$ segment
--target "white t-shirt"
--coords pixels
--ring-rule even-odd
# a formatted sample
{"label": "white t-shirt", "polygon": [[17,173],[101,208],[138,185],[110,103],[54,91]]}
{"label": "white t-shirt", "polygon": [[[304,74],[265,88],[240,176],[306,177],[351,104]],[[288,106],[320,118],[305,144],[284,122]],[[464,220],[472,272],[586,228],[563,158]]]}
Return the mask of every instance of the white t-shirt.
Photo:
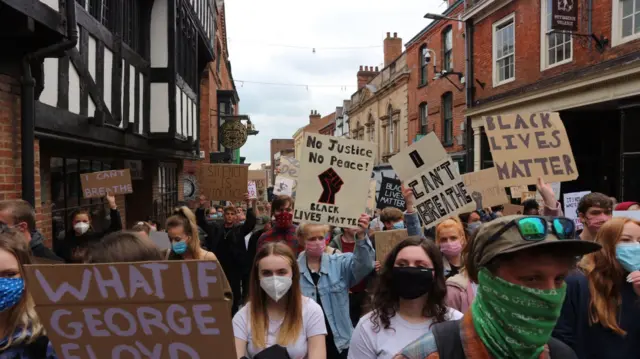
{"label": "white t-shirt", "polygon": [[[431,331],[430,327],[432,323],[431,319],[419,324],[410,323],[401,317],[398,313],[390,319],[390,329],[385,329],[380,327],[378,332],[374,332],[371,320],[372,312],[370,312],[360,319],[352,335],[349,351],[348,359],[390,359],[413,341],[423,335]],[[464,314],[452,308],[448,308],[445,317],[446,321],[461,319]]]}
{"label": "white t-shirt", "polygon": [[[307,297],[303,297],[302,314],[303,326],[298,338],[294,343],[287,346],[287,350],[291,359],[307,359],[308,347],[307,339],[314,336],[327,334],[324,316],[322,309],[316,302]],[[251,358],[266,348],[254,348],[252,339],[250,323],[250,306],[248,303],[244,307],[237,312],[233,319],[233,328],[235,337],[242,340],[247,341],[247,356]],[[280,327],[283,323],[283,319],[278,320],[269,320],[268,331],[266,341],[266,347],[276,344],[277,337]]]}

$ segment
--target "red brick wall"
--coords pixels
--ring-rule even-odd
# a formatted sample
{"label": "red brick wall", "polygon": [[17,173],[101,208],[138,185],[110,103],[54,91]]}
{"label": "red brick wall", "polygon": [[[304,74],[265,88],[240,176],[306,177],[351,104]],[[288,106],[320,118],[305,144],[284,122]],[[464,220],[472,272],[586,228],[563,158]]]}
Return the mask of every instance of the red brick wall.
{"label": "red brick wall", "polygon": [[[21,138],[20,83],[18,79],[4,74],[0,74],[0,200],[21,198],[22,193],[21,180]],[[46,236],[48,246],[51,246],[51,223],[50,206],[41,204],[40,148],[37,139],[34,146],[35,160],[35,183],[37,228]]]}
{"label": "red brick wall", "polygon": [[[619,45],[613,48],[608,45],[606,51],[602,54],[595,50],[593,41],[591,50],[581,45],[581,39],[573,37],[573,61],[540,72],[540,55],[541,41],[540,29],[541,9],[540,0],[517,0],[498,10],[475,25],[474,38],[474,68],[475,78],[487,84],[484,89],[476,85],[475,101],[511,90],[547,78],[577,69],[582,68],[638,50],[640,44],[638,40]],[[515,81],[493,88],[492,43],[493,34],[492,25],[497,21],[515,12],[515,35],[516,39],[515,60]],[[593,1],[592,30],[598,36],[602,35],[611,40],[612,1]],[[586,22],[580,21],[578,33],[586,33]],[[576,2],[580,6],[579,11],[580,17],[587,13],[581,7],[586,3]]]}
{"label": "red brick wall", "polygon": [[[447,26],[451,26],[453,43],[453,71],[465,73],[465,54],[464,26],[460,27],[461,22],[442,20],[419,38],[413,41],[407,48],[407,64],[411,72],[408,85],[408,140],[410,145],[420,131],[419,112],[419,105],[426,102],[428,106],[428,127],[430,131],[435,127],[435,132],[442,142],[444,138],[442,103],[442,96],[447,92],[451,92],[453,99],[453,145],[445,147],[449,153],[463,150],[464,146],[458,143],[458,139],[461,135],[461,125],[464,121],[465,101],[465,92],[457,89],[445,77],[434,81],[433,56],[428,66],[428,78],[427,85],[420,87],[420,47],[425,44],[436,53],[437,67],[438,72],[442,70],[443,49],[443,32]],[[463,5],[461,4],[447,16],[456,18],[463,9]],[[449,79],[460,88],[465,87],[459,81],[457,76],[450,76]]]}

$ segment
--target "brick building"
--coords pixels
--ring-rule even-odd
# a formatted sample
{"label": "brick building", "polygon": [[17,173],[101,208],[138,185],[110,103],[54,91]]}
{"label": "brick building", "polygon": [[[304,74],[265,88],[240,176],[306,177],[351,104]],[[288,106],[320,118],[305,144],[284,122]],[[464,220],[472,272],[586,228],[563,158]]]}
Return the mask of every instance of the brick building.
{"label": "brick building", "polygon": [[[88,209],[92,214],[94,228],[101,231],[107,223],[104,199],[84,199],[80,183],[80,174],[104,170],[131,168],[134,193],[116,198],[126,227],[135,221],[152,218],[162,222],[183,196],[182,169],[184,160],[198,158],[198,142],[199,75],[216,56],[211,35],[217,26],[217,8],[212,0],[203,2],[203,6],[194,9],[191,2],[170,2],[174,7],[169,11],[152,11],[163,3],[114,0],[108,2],[83,0],[43,1],[0,0],[0,31],[4,34],[0,43],[3,49],[0,59],[0,136],[3,149],[0,153],[0,199],[22,198],[34,204],[37,214],[37,225],[51,246],[51,240],[61,240],[69,228],[72,214],[79,209]],[[56,53],[35,52],[53,44],[60,44],[62,48]]]}
{"label": "brick building", "polygon": [[406,53],[402,51],[403,47],[402,39],[395,34],[388,33],[383,43],[384,68],[380,69],[373,66],[360,66],[357,76],[358,90],[351,96],[350,105],[346,113],[349,119],[349,130],[352,139],[369,141],[377,143],[378,149],[375,161],[375,165],[387,164],[390,157],[407,147],[408,141],[407,102],[408,80],[410,76],[410,68],[408,67]]}
{"label": "brick building", "polygon": [[290,153],[285,156],[292,156],[294,149],[294,139],[271,139],[270,144],[270,181],[273,183],[275,180],[275,169],[277,169],[277,160],[275,155],[278,153]]}
{"label": "brick building", "polygon": [[465,147],[466,139],[464,134],[466,102],[463,80],[465,68],[465,43],[463,23],[447,19],[446,17],[457,18],[464,10],[464,1],[449,0],[449,6],[442,15],[446,18],[434,20],[406,44],[407,65],[411,72],[408,85],[408,141],[412,143],[430,132],[435,132],[446,150],[459,165],[461,170],[465,169],[464,161],[466,157]]}
{"label": "brick building", "polygon": [[572,33],[551,31],[551,0],[519,0],[507,2],[497,0],[467,1],[463,18],[466,23],[470,52],[473,56],[467,83],[471,91],[467,113],[473,132],[473,167],[477,169],[492,166],[488,142],[483,133],[483,116],[520,111],[559,111],[568,133],[580,175],[576,181],[563,183],[563,192],[587,190],[603,192],[615,196],[620,200],[640,200],[640,188],[635,181],[640,174],[640,142],[635,138],[640,129],[640,27],[633,25],[634,18],[640,14],[640,8],[629,0],[606,0],[594,2],[591,10],[582,2],[574,2],[578,7],[578,30]]}
{"label": "brick building", "polygon": [[305,133],[317,133],[331,122],[335,122],[336,117],[336,113],[334,112],[326,116],[322,117],[317,110],[311,110],[309,117],[309,123],[296,131],[293,136],[293,145],[295,156],[298,160],[301,153],[302,147],[302,142],[304,138]]}

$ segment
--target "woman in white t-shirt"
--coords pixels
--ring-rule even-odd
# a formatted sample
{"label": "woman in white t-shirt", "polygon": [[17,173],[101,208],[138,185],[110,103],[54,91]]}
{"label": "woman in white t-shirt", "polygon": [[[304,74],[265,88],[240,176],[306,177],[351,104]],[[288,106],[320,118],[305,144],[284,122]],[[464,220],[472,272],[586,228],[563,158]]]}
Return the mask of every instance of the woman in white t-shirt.
{"label": "woman in white t-shirt", "polygon": [[372,311],[361,318],[353,333],[350,345],[348,359],[370,359],[377,358],[390,359],[407,345],[430,330],[433,324],[445,321],[461,319],[463,314],[444,305],[446,290],[442,255],[438,247],[430,240],[415,236],[406,239],[397,244],[385,259],[373,294]]}
{"label": "woman in white t-shirt", "polygon": [[233,317],[233,323],[236,351],[239,358],[247,357],[252,358],[265,349],[277,344],[286,348],[291,359],[326,359],[325,337],[327,333],[323,312],[320,306],[311,299],[302,296],[300,289],[300,274],[297,262],[291,249],[286,244],[274,242],[265,244],[256,254],[252,270],[248,303]]}

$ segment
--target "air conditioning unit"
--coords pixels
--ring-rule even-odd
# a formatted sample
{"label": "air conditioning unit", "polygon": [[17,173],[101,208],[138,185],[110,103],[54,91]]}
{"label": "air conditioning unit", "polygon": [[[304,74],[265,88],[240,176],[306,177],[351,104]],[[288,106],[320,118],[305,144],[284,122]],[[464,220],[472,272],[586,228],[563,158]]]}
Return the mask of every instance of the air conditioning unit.
{"label": "air conditioning unit", "polygon": [[205,151],[200,151],[199,153],[199,157],[200,159],[204,159],[205,157]]}

